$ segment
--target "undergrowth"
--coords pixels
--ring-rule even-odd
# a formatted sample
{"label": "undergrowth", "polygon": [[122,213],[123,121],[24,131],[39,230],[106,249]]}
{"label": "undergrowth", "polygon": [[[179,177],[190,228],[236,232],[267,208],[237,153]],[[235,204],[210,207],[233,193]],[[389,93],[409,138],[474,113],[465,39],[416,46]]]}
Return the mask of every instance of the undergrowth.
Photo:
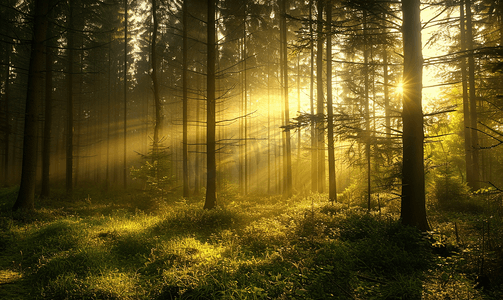
{"label": "undergrowth", "polygon": [[203,210],[201,200],[179,199],[153,199],[143,195],[114,193],[102,194],[88,194],[84,192],[70,201],[61,196],[43,200],[33,215],[22,218],[9,212],[16,190],[2,190],[0,245],[0,294],[9,295],[8,299],[420,299],[426,295],[433,295],[435,287],[442,283],[433,281],[432,271],[441,281],[444,268],[430,250],[432,242],[413,229],[402,226],[395,215],[368,214],[360,209],[340,204],[328,204],[321,195],[285,200],[279,197],[237,198],[214,210]]}

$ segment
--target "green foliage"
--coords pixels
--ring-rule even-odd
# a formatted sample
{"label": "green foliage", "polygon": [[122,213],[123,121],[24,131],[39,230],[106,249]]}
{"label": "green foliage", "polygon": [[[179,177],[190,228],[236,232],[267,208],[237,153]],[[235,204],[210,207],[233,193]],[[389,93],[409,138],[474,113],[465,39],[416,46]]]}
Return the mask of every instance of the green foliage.
{"label": "green foliage", "polygon": [[[321,195],[285,200],[279,197],[234,200],[214,210],[203,210],[201,202],[168,200],[163,211],[147,213],[120,203],[126,200],[110,199],[115,206],[105,206],[96,194],[90,201],[77,202],[69,211],[45,212],[57,219],[14,220],[2,227],[5,244],[0,266],[14,274],[11,286],[22,286],[32,294],[20,299],[349,299],[419,299],[424,291],[421,283],[429,282],[427,293],[435,292],[437,284],[433,276],[448,274],[448,269],[431,275],[428,270],[436,270],[430,251],[431,245],[415,229],[403,226],[391,215],[373,216],[356,207],[347,208],[345,204],[331,204]],[[458,280],[470,280],[465,276]],[[87,210],[78,210],[84,205]],[[128,201],[136,201],[131,196]]]}
{"label": "green foliage", "polygon": [[399,221],[391,219],[381,220],[368,214],[354,213],[343,219],[339,224],[339,235],[341,240],[351,244],[352,256],[356,258],[355,267],[360,277],[373,284],[361,290],[362,295],[369,298],[374,297],[378,299],[421,299],[421,282],[425,271],[432,266],[431,255],[428,244],[422,237],[419,231],[415,228],[402,226]]}
{"label": "green foliage", "polygon": [[476,211],[479,209],[475,206],[471,205],[474,198],[472,198],[469,188],[465,182],[464,183],[459,175],[450,164],[446,164],[440,166],[434,170],[432,176],[433,178],[430,185],[430,192],[440,209],[448,210],[469,211]]}
{"label": "green foliage", "polygon": [[154,192],[158,195],[162,195],[173,188],[173,183],[175,179],[174,175],[171,175],[171,156],[169,153],[167,148],[160,146],[156,147],[152,144],[152,148],[147,155],[140,155],[144,161],[140,168],[131,167],[130,173],[133,180],[143,180],[150,193]]}

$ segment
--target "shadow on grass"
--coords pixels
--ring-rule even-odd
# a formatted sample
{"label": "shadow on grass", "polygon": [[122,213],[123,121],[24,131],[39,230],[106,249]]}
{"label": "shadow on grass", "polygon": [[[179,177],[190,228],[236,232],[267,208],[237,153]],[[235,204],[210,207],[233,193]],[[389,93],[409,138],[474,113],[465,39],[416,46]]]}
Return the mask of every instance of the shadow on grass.
{"label": "shadow on grass", "polygon": [[[202,202],[194,203],[173,202],[168,204],[152,200],[143,211],[128,202],[127,198],[113,198],[108,205],[105,200],[90,196],[72,204],[65,200],[58,203],[66,206],[62,209],[54,202],[50,209],[38,210],[38,216],[30,219],[16,220],[5,217],[0,237],[5,256],[0,260],[0,266],[20,274],[20,278],[12,282],[13,290],[23,287],[31,295],[19,294],[20,299],[329,299],[373,298],[378,299],[415,299],[421,289],[421,273],[428,265],[427,247],[421,243],[420,235],[403,227],[396,221],[389,219],[383,220],[367,215],[313,205],[311,200],[291,202],[277,200],[268,205],[266,200],[230,205],[212,210],[202,210]],[[161,208],[157,213],[151,213],[152,206]]]}

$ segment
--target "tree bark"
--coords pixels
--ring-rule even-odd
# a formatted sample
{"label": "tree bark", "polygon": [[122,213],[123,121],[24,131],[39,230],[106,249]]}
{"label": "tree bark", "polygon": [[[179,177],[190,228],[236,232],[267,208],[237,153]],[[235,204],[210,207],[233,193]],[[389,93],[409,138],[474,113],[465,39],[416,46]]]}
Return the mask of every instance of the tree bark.
{"label": "tree bark", "polygon": [[[309,30],[310,34],[310,92],[310,112],[313,117],[315,115],[314,102],[314,64],[315,60],[314,47],[314,33],[313,24],[312,9],[314,4],[314,0],[310,0],[309,7],[309,16],[310,26]],[[311,191],[314,193],[318,191],[318,179],[317,156],[317,137],[316,133],[317,131],[315,118],[312,118],[311,125]]]}
{"label": "tree bark", "polygon": [[[464,126],[464,131],[463,129],[464,137],[465,163],[466,176],[466,180],[469,186],[473,189],[473,172],[472,153],[471,148],[472,144],[471,139],[472,139],[470,127],[470,107],[468,94],[467,68],[466,59],[463,55],[461,58],[461,66],[460,64],[462,79],[462,89]],[[466,51],[466,36],[465,13],[465,1],[461,0],[460,7],[460,51],[462,52]]]}
{"label": "tree bark", "polygon": [[161,105],[159,93],[159,89],[157,73],[157,41],[158,21],[156,11],[157,13],[157,5],[156,0],[152,0],[152,6],[151,10],[153,22],[152,36],[151,47],[151,57],[152,71],[151,75],[153,87],[154,100],[155,114],[155,121],[153,143],[153,147],[154,157],[156,158],[157,153],[159,146],[159,134],[161,123]]}
{"label": "tree bark", "polygon": [[4,56],[5,66],[5,81],[4,85],[5,89],[4,98],[3,112],[5,116],[4,121],[4,140],[5,138],[4,147],[4,168],[3,172],[4,180],[4,185],[8,186],[10,181],[9,176],[10,168],[9,163],[10,155],[9,157],[10,139],[10,132],[11,130],[9,106],[10,88],[10,58],[11,54],[12,46],[8,45],[6,48]]}
{"label": "tree bark", "polygon": [[107,78],[107,84],[108,88],[107,95],[107,132],[106,155],[106,163],[105,188],[107,191],[110,187],[110,150],[111,128],[111,96],[112,90],[111,75],[112,77],[111,70],[111,63],[112,37],[112,33],[109,33],[109,38],[107,70],[108,71]]}
{"label": "tree bark", "polygon": [[369,38],[367,26],[367,11],[363,10],[363,23],[364,45],[364,86],[365,116],[365,129],[364,133],[365,141],[365,154],[366,164],[367,170],[366,169],[367,196],[367,209],[370,213],[371,207],[371,143],[370,113],[369,84],[369,49],[371,46],[368,41]]}
{"label": "tree bark", "polygon": [[423,142],[424,142],[422,105],[422,66],[423,62],[422,53],[421,35],[420,4],[420,0],[402,0],[403,19],[402,32],[403,36],[404,62],[403,81],[404,85],[403,100],[403,111],[402,115],[403,123],[403,159],[402,182],[401,216],[402,224],[413,226],[423,231],[429,230],[429,226],[426,218],[425,197],[424,158]]}
{"label": "tree bark", "polygon": [[182,18],[183,26],[183,44],[182,67],[182,88],[183,106],[182,110],[183,126],[182,132],[183,138],[183,191],[183,197],[189,197],[189,181],[188,158],[188,89],[187,70],[188,66],[187,62],[188,54],[188,40],[187,36],[188,26],[188,11],[187,0],[183,0],[183,14]]}
{"label": "tree bark", "polygon": [[67,195],[71,195],[73,190],[73,142],[74,122],[73,105],[74,107],[73,94],[74,56],[74,49],[75,45],[74,40],[74,0],[69,0],[69,10],[67,36],[67,47],[68,55],[67,68],[66,89],[67,95],[66,93],[67,108],[66,115],[67,119],[66,126],[66,191]]}
{"label": "tree bark", "polygon": [[267,163],[268,173],[267,194],[271,194],[271,79],[270,61],[268,58],[267,63],[267,97],[268,101],[267,108],[268,106],[267,115]]}
{"label": "tree bark", "polygon": [[317,125],[316,123],[318,141],[317,145],[318,175],[318,192],[323,193],[325,189],[325,145],[324,132],[325,134],[324,125],[324,99],[323,76],[323,5],[323,0],[318,0],[317,36],[317,62],[316,60],[317,68]]}
{"label": "tree bark", "polygon": [[248,101],[247,74],[248,76],[247,67],[247,38],[246,23],[247,17],[246,4],[243,5],[244,10],[243,19],[243,43],[242,47],[243,71],[243,108],[244,106],[243,117],[244,133],[243,137],[244,141],[243,140],[244,167],[243,171],[244,185],[244,195],[248,194],[250,178],[250,170],[248,144],[248,120],[247,116],[248,110]]}
{"label": "tree bark", "polygon": [[471,144],[470,148],[471,156],[471,164],[472,180],[468,183],[472,190],[477,191],[480,187],[480,178],[479,155],[479,151],[480,147],[478,138],[477,123],[477,104],[475,84],[475,65],[473,51],[473,34],[471,6],[471,0],[465,0],[466,8],[466,44],[469,55],[468,58],[468,75],[469,97],[470,126]]}
{"label": "tree bark", "polygon": [[127,188],[127,93],[128,87],[127,72],[128,66],[127,62],[128,52],[128,0],[124,0],[125,15],[124,18],[124,72],[123,70],[124,76],[124,100],[123,123],[123,132],[124,136],[123,141],[124,145],[123,146],[123,184],[124,188]]}
{"label": "tree bark", "polygon": [[334,137],[334,117],[333,110],[332,87],[332,41],[331,34],[332,12],[332,0],[326,0],[327,29],[327,102],[327,124],[328,146],[328,161],[329,183],[329,201],[333,202],[337,201],[336,183],[335,160]]}
{"label": "tree bark", "polygon": [[207,180],[206,195],[204,207],[206,209],[211,209],[215,207],[217,203],[216,194],[216,143],[215,139],[216,133],[215,90],[216,78],[215,74],[216,70],[216,54],[215,27],[216,23],[215,18],[216,8],[215,0],[208,0],[207,15],[207,129]]}
{"label": "tree bark", "polygon": [[291,198],[293,195],[292,163],[291,154],[291,139],[290,130],[288,129],[289,119],[289,99],[288,95],[289,91],[288,78],[288,55],[287,38],[286,7],[286,0],[281,0],[281,29],[282,35],[281,40],[283,61],[282,62],[282,68],[284,103],[285,107],[284,112],[285,123],[284,123],[286,127],[285,132],[285,153],[286,155],[284,181],[285,179],[285,187],[284,196],[287,198]]}
{"label": "tree bark", "polygon": [[50,30],[47,30],[45,62],[46,71],[45,76],[45,105],[44,118],[45,116],[44,125],[42,159],[42,174],[41,197],[49,197],[50,193],[50,159],[51,139],[52,119],[53,113],[52,108],[53,104],[52,97],[53,97],[52,92],[53,87],[52,80],[52,67],[53,63],[52,50],[49,46],[49,41],[53,38],[50,34]]}
{"label": "tree bark", "polygon": [[14,211],[21,210],[25,211],[34,210],[35,189],[36,183],[37,159],[37,145],[38,139],[37,135],[38,109],[40,105],[41,89],[43,83],[44,61],[44,44],[48,22],[47,15],[49,6],[48,1],[35,0],[35,5],[33,29],[29,67],[28,74],[28,81],[25,108],[24,137],[23,135],[23,152],[22,171],[20,187],[17,199],[13,207]]}

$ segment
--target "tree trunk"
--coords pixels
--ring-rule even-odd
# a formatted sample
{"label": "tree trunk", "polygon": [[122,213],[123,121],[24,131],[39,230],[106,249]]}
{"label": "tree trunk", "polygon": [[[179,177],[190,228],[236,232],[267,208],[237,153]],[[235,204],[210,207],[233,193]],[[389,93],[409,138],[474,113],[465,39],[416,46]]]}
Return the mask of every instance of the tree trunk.
{"label": "tree trunk", "polygon": [[[238,161],[239,167],[239,190],[242,195],[246,195],[247,191],[246,184],[247,180],[245,163],[246,159],[245,160],[246,155],[245,153],[246,149],[245,126],[245,117],[239,119],[239,157]],[[245,104],[244,81],[244,67],[243,71],[239,73],[239,81],[241,84],[241,102],[239,108],[239,112],[241,116],[246,116],[245,109]],[[241,60],[244,60],[244,43],[239,40],[238,41],[239,52],[241,56]]]}
{"label": "tree trunk", "polygon": [[281,3],[281,26],[280,26],[282,34],[281,38],[282,54],[283,59],[282,64],[282,69],[284,101],[285,108],[284,115],[284,123],[286,127],[285,132],[285,153],[286,155],[284,181],[285,179],[285,187],[284,196],[287,198],[291,198],[293,194],[292,168],[291,151],[291,140],[290,131],[287,127],[289,123],[289,102],[288,95],[289,91],[288,80],[288,61],[287,34],[286,11],[286,0],[282,0]]}
{"label": "tree trunk", "polygon": [[[310,34],[310,92],[310,110],[311,116],[315,116],[314,103],[314,63],[315,59],[314,50],[314,33],[313,26],[312,9],[314,4],[314,0],[310,0],[309,7],[309,16],[310,26],[309,30]],[[317,157],[317,146],[316,123],[315,118],[312,118],[311,125],[311,191],[314,193],[318,191],[318,180]]]}
{"label": "tree trunk", "polygon": [[74,0],[69,0],[69,11],[67,35],[67,48],[68,53],[66,87],[66,93],[67,107],[66,115],[67,119],[66,130],[66,191],[67,195],[71,195],[73,190],[73,135],[74,129],[73,98],[73,84],[74,62],[74,49],[75,45],[74,40]]}
{"label": "tree trunk", "polygon": [[327,30],[327,103],[327,124],[328,146],[328,160],[329,182],[329,201],[334,202],[337,200],[336,184],[335,161],[334,136],[334,117],[333,110],[332,87],[332,43],[331,34],[332,12],[332,0],[326,0]]}
{"label": "tree trunk", "polygon": [[[45,110],[44,114],[45,118],[44,123],[43,146],[42,153],[42,176],[41,197],[48,197],[50,193],[50,160],[51,138],[52,120],[53,112],[52,108],[53,104],[52,97],[53,97],[52,92],[53,87],[52,80],[52,67],[53,63],[52,50],[47,42],[46,45],[45,65],[46,69],[45,78]],[[52,37],[49,30],[47,30],[47,41],[52,39]]]}
{"label": "tree trunk", "polygon": [[43,83],[44,61],[44,44],[48,22],[47,16],[49,4],[47,1],[36,0],[33,28],[33,34],[31,44],[30,62],[29,63],[27,93],[25,107],[25,115],[23,145],[23,152],[22,171],[20,187],[17,199],[13,207],[14,211],[21,210],[25,211],[34,210],[35,189],[36,183],[37,157],[37,144],[38,140],[37,135],[38,109],[40,105],[41,89]]}
{"label": "tree trunk", "polygon": [[215,27],[216,23],[215,18],[216,8],[215,0],[208,0],[207,15],[207,131],[207,180],[206,195],[204,207],[206,209],[211,209],[215,207],[217,203],[216,194],[216,143],[215,138],[216,132],[215,91],[216,75],[215,77],[216,59],[216,54]]}
{"label": "tree trunk", "polygon": [[469,96],[470,127],[471,141],[470,152],[471,150],[471,165],[472,179],[469,183],[470,188],[475,191],[480,188],[479,154],[480,145],[478,140],[477,121],[477,103],[475,85],[475,65],[473,51],[473,34],[471,6],[471,0],[465,0],[466,8],[466,44],[469,55],[468,58],[468,74]]}
{"label": "tree trunk", "polygon": [[426,218],[425,197],[424,158],[424,153],[423,144],[424,140],[423,125],[422,102],[422,66],[423,62],[422,55],[420,11],[420,0],[402,0],[403,20],[403,40],[404,62],[403,81],[404,85],[403,100],[403,111],[402,115],[403,125],[403,160],[402,183],[401,218],[403,224],[407,225],[414,226],[423,231],[429,230],[429,226]]}
{"label": "tree trunk", "polygon": [[[301,64],[300,59],[301,55],[300,51],[297,55],[297,112],[300,113],[301,111]],[[302,132],[301,128],[298,128],[297,133],[297,151],[296,174],[300,174],[301,166],[301,156],[302,136]],[[296,176],[295,181],[296,186],[300,189],[304,189],[304,184],[299,180],[301,180],[300,176]]]}
{"label": "tree trunk", "polygon": [[317,127],[317,135],[318,141],[317,145],[318,161],[318,192],[323,193],[325,189],[325,163],[324,120],[323,122],[324,114],[324,100],[323,77],[323,0],[318,0],[317,36]]}
{"label": "tree trunk", "polygon": [[151,75],[153,87],[154,100],[155,114],[155,121],[153,143],[153,153],[154,159],[157,159],[158,150],[159,146],[159,134],[161,123],[161,106],[159,92],[159,88],[157,74],[157,54],[156,47],[158,27],[157,10],[156,0],[151,0],[152,6],[151,12],[152,14],[153,23],[151,47],[151,58],[152,70]]}
{"label": "tree trunk", "polygon": [[366,171],[367,179],[366,177],[367,189],[367,209],[370,213],[371,207],[371,143],[370,112],[369,85],[369,47],[371,47],[368,41],[369,37],[367,27],[367,11],[363,10],[363,22],[364,44],[364,90],[365,112],[365,135],[364,133],[365,141],[365,153],[366,165],[367,169]]}
{"label": "tree trunk", "polygon": [[[83,109],[82,110],[83,102],[83,55],[82,51],[79,55],[79,59],[78,63],[79,69],[78,76],[76,82],[77,91],[77,95],[74,99],[77,105],[74,124],[76,133],[75,138],[75,146],[73,150],[73,158],[75,162],[74,167],[74,176],[73,187],[78,187],[79,182],[81,173],[80,175],[81,170],[80,165],[83,155],[82,156],[83,149],[81,146],[81,140],[83,136],[81,132],[84,118],[81,118]],[[80,44],[80,48],[83,48],[84,43],[82,35],[79,35]]]}
{"label": "tree trunk", "polygon": [[243,172],[244,180],[244,195],[248,194],[248,189],[250,180],[249,178],[250,172],[248,144],[248,120],[247,116],[248,110],[248,100],[247,77],[247,39],[246,24],[247,16],[246,5],[247,4],[243,5],[244,9],[243,24],[243,43],[242,47],[243,71],[243,103],[244,109],[243,113],[244,133],[244,144],[243,148],[244,154],[244,168]]}
{"label": "tree trunk", "polygon": [[10,168],[9,164],[10,132],[11,130],[9,106],[10,88],[10,58],[12,46],[8,45],[6,48],[4,56],[5,62],[5,66],[4,99],[3,112],[5,116],[4,121],[4,140],[5,138],[4,147],[4,168],[3,172],[4,180],[4,185],[8,186],[10,181],[9,174]]}
{"label": "tree trunk", "polygon": [[127,95],[128,85],[127,74],[128,64],[127,65],[128,51],[128,0],[124,0],[125,15],[124,18],[124,78],[124,100],[123,123],[123,132],[124,136],[123,140],[124,144],[123,151],[123,184],[124,188],[127,188]]}
{"label": "tree trunk", "polygon": [[189,197],[189,181],[188,158],[188,94],[187,96],[188,88],[187,72],[188,44],[187,34],[188,28],[188,11],[187,1],[189,0],[184,0],[183,3],[183,44],[182,67],[182,74],[183,88],[182,86],[183,102],[182,114],[183,120],[183,159],[183,197]]}
{"label": "tree trunk", "polygon": [[268,173],[267,194],[271,194],[271,82],[270,77],[271,79],[270,61],[271,60],[267,59],[267,97],[268,101],[267,108],[268,106],[267,115],[267,157]]}
{"label": "tree trunk", "polygon": [[111,75],[112,77],[111,70],[111,63],[112,35],[113,34],[109,33],[108,59],[108,65],[107,84],[108,88],[107,95],[107,132],[106,155],[106,171],[105,188],[107,191],[110,187],[110,154],[111,124],[111,96],[112,90]]}
{"label": "tree trunk", "polygon": [[[200,188],[201,184],[201,177],[200,164],[201,158],[199,154],[200,150],[201,139],[200,136],[200,112],[201,100],[200,102],[198,98],[196,101],[196,120],[197,120],[195,132],[196,138],[196,145],[194,169],[195,170],[194,181],[194,195],[199,195]],[[200,80],[196,80],[198,85],[197,90],[199,90]]]}
{"label": "tree trunk", "polygon": [[[464,137],[465,161],[466,181],[473,190],[473,172],[472,153],[471,148],[472,144],[471,139],[472,139],[470,127],[470,108],[468,94],[467,67],[466,62],[466,58],[463,56],[461,56],[461,66],[460,64],[462,79],[463,110],[464,124],[464,131],[463,129]],[[460,6],[460,51],[462,52],[466,51],[466,37],[465,14],[465,5],[464,0],[462,0]]]}
{"label": "tree trunk", "polygon": [[[386,143],[387,145],[391,145],[391,112],[390,108],[389,85],[389,79],[388,52],[385,45],[383,45],[383,69],[384,67],[383,74],[383,79],[384,99],[385,121]],[[390,165],[392,160],[392,156],[391,151],[386,151],[389,152],[385,154],[387,159],[387,164]],[[391,148],[386,149],[392,149]]]}

